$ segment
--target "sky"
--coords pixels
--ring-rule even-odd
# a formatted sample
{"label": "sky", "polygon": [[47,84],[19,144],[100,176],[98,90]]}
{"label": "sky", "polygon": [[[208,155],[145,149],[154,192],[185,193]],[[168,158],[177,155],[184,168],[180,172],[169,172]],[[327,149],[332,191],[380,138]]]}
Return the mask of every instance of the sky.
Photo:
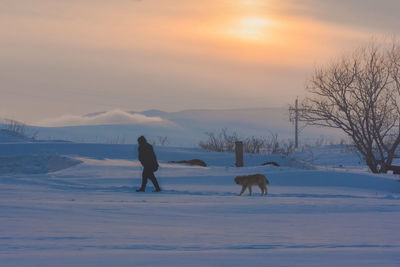
{"label": "sky", "polygon": [[398,14],[400,1],[394,0],[218,0],[51,0],[0,0],[0,118],[14,119],[33,124],[50,118],[80,115],[93,112],[112,110],[141,111],[149,109],[160,109],[166,111],[177,111],[187,109],[225,109],[286,106],[306,94],[304,86],[316,65],[322,65],[337,56],[369,41],[374,37],[399,35],[400,25]]}

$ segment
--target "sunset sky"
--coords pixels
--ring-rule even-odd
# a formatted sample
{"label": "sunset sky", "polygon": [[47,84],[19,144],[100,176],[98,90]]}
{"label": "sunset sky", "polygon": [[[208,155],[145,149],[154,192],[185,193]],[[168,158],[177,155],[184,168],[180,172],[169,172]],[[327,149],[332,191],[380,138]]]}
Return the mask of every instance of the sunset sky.
{"label": "sunset sky", "polygon": [[398,16],[400,1],[392,0],[223,0],[0,0],[0,118],[9,118],[34,123],[45,118],[117,109],[136,111],[151,109],[174,111],[186,109],[216,109],[262,107],[283,107],[305,94],[304,85],[314,67],[375,37],[398,35],[400,27]]}

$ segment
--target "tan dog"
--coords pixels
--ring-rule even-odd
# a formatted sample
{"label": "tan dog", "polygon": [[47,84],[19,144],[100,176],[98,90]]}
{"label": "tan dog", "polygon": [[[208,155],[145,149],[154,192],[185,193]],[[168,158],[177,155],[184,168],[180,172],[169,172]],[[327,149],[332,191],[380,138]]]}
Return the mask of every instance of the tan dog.
{"label": "tan dog", "polygon": [[269,184],[269,182],[267,178],[262,174],[253,174],[255,175],[241,176],[237,176],[234,180],[237,184],[242,185],[242,189],[240,193],[241,196],[248,187],[250,195],[252,195],[252,186],[253,186],[257,185],[261,190],[261,195],[266,195],[267,193],[267,186],[265,185]]}

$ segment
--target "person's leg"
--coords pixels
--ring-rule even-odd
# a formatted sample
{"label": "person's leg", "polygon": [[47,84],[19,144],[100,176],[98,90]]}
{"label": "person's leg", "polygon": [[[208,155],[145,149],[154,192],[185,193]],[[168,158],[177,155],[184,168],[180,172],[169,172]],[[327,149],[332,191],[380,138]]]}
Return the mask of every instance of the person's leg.
{"label": "person's leg", "polygon": [[146,191],[145,190],[147,184],[147,182],[149,175],[149,174],[146,170],[145,168],[142,173],[142,183],[141,188],[136,191],[140,191],[138,192],[142,191]]}
{"label": "person's leg", "polygon": [[156,178],[154,174],[154,172],[150,172],[149,175],[149,177],[152,182],[154,186],[156,191],[158,192],[161,191],[160,187]]}

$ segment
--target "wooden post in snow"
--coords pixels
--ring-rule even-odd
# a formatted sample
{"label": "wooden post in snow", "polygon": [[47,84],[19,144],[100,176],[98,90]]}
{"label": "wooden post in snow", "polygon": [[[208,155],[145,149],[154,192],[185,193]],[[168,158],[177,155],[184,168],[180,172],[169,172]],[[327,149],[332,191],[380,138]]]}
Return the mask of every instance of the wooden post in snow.
{"label": "wooden post in snow", "polygon": [[244,166],[243,159],[243,142],[239,141],[238,141],[236,142],[235,143],[236,162],[236,167],[242,167]]}

